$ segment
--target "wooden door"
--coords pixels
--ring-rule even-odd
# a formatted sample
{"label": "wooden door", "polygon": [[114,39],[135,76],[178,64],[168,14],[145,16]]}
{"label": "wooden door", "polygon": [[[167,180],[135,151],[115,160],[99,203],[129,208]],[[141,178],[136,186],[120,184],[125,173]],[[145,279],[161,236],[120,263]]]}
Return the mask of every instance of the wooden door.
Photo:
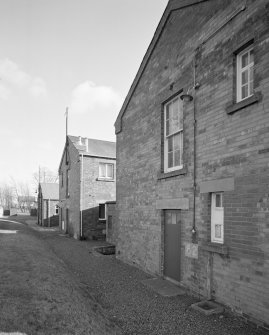
{"label": "wooden door", "polygon": [[165,210],[164,235],[164,276],[175,281],[180,282],[181,278],[180,276],[181,254],[181,237],[180,230],[181,232],[180,215],[180,210]]}

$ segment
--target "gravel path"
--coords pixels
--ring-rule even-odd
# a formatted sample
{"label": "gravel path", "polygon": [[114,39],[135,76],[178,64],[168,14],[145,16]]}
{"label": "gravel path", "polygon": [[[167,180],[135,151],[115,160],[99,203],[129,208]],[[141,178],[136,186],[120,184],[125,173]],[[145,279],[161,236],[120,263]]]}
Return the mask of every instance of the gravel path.
{"label": "gravel path", "polygon": [[118,335],[122,333],[113,322],[109,322],[100,306],[91,297],[86,290],[78,285],[78,280],[61,260],[49,249],[49,245],[41,239],[42,233],[33,230],[21,224],[6,222],[0,220],[0,228],[7,233],[0,233],[0,333],[18,331],[30,335]]}
{"label": "gravel path", "polygon": [[93,251],[93,247],[102,244],[102,242],[90,241],[78,241],[62,235],[58,232],[39,232],[39,238],[49,245],[50,249],[77,278],[77,285],[92,299],[101,306],[108,320],[122,329],[122,333],[127,335],[191,335],[211,334],[226,335],[268,335],[268,332],[246,323],[241,319],[230,313],[225,313],[220,316],[211,316],[207,317],[189,307],[193,303],[198,301],[194,298],[186,295],[174,297],[164,297],[157,294],[143,285],[141,281],[152,277],[142,271],[119,261],[113,256],[105,256]]}

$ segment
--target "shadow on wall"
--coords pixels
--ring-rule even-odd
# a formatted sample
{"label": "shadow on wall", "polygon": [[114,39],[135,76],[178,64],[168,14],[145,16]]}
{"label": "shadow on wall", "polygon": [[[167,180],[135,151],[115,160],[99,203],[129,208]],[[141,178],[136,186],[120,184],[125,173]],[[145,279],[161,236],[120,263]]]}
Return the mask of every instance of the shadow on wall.
{"label": "shadow on wall", "polygon": [[44,221],[44,226],[47,227],[54,227],[59,226],[59,215],[54,215],[50,217],[45,219],[44,219],[43,223]]}
{"label": "shadow on wall", "polygon": [[100,221],[99,218],[99,206],[97,206],[82,211],[83,232],[83,237],[87,239],[105,239],[105,235],[106,227],[105,220]]}

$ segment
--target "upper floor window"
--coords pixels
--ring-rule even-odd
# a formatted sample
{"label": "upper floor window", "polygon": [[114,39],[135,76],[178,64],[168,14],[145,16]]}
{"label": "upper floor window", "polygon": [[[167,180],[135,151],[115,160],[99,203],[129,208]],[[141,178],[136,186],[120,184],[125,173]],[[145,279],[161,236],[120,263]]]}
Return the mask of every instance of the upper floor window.
{"label": "upper floor window", "polygon": [[253,45],[252,45],[237,54],[237,102],[239,102],[253,95],[253,74],[254,62],[253,49]]}
{"label": "upper floor window", "polygon": [[106,179],[114,179],[114,165],[110,163],[99,163],[99,178]]}
{"label": "upper floor window", "polygon": [[164,105],[164,172],[168,172],[173,171],[179,169],[183,167],[183,108],[181,99],[178,96],[173,99]]}

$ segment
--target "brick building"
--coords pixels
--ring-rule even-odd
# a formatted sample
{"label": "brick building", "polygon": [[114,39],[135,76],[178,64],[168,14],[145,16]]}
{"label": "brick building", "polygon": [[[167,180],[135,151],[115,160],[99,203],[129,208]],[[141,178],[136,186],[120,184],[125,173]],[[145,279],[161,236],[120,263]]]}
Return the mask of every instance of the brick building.
{"label": "brick building", "polygon": [[116,121],[115,126],[117,137],[117,198],[115,220],[117,227],[116,253],[118,258],[137,265],[150,273],[161,275],[188,288],[200,296],[214,299],[255,320],[268,323],[269,305],[269,98],[269,2],[264,0],[248,1],[214,0],[170,0],[155,33]]}
{"label": "brick building", "polygon": [[58,226],[59,220],[59,183],[40,183],[38,189],[38,224],[42,226]]}
{"label": "brick building", "polygon": [[115,200],[116,186],[115,182],[116,178],[116,171],[115,167],[116,163],[116,146],[114,142],[104,141],[73,136],[68,136],[59,168],[59,177],[60,183],[59,187],[60,197],[60,226],[62,230],[78,239],[83,238],[92,238],[97,237],[105,231],[105,217],[103,217],[105,202]]}

